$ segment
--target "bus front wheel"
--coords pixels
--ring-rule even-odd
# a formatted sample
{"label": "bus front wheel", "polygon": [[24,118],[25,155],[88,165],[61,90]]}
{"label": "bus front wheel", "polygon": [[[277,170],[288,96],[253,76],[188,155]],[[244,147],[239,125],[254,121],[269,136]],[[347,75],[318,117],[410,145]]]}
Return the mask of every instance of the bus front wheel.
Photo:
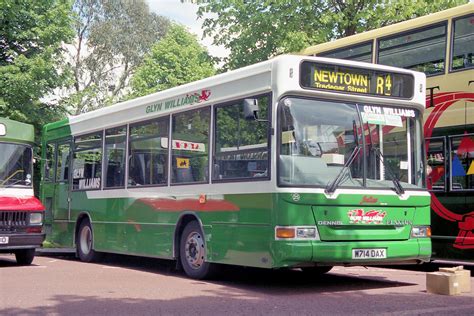
{"label": "bus front wheel", "polygon": [[97,261],[99,256],[97,252],[93,250],[93,235],[91,226],[89,220],[83,220],[80,225],[77,236],[76,240],[76,244],[77,254],[80,260],[84,262],[90,262]]}
{"label": "bus front wheel", "polygon": [[34,258],[35,254],[35,249],[23,249],[15,251],[15,255],[17,263],[20,265],[30,265],[32,262]]}
{"label": "bus front wheel", "polygon": [[196,279],[204,279],[209,278],[214,274],[216,267],[208,262],[206,262],[206,251],[204,235],[199,225],[196,221],[190,221],[185,227],[181,236],[180,245],[180,260],[185,273],[190,277]]}

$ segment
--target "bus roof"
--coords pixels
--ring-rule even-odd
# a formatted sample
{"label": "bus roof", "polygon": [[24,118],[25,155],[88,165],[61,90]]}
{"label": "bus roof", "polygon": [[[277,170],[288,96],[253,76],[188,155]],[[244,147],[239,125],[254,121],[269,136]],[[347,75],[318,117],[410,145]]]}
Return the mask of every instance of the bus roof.
{"label": "bus roof", "polygon": [[[43,131],[50,137],[72,134],[76,135],[91,132],[105,128],[143,121],[174,112],[183,111],[211,104],[221,104],[233,100],[270,92],[274,87],[276,96],[291,91],[303,91],[298,79],[299,71],[298,66],[302,60],[322,61],[326,63],[362,67],[369,69],[378,69],[409,74],[418,78],[424,74],[402,69],[387,66],[353,62],[352,61],[293,55],[282,55],[266,61],[221,74],[138,98],[119,103],[57,122],[46,125]],[[418,93],[411,103],[421,105]],[[372,96],[357,96],[371,99],[380,101],[380,98]],[[330,95],[335,96],[334,92],[323,92],[319,95]],[[280,73],[272,72],[276,69],[283,69]],[[354,98],[354,96],[340,96],[344,98]],[[394,100],[406,104],[406,100]],[[288,81],[288,76],[293,79]]]}
{"label": "bus roof", "polygon": [[0,117],[0,142],[9,142],[30,144],[34,144],[34,129],[33,125],[28,124]]}
{"label": "bus roof", "polygon": [[369,41],[377,37],[381,37],[414,29],[439,22],[445,21],[451,18],[467,15],[470,13],[474,13],[474,3],[470,3],[420,17],[383,27],[357,34],[332,41],[308,47],[301,52],[302,55],[314,55],[319,53],[333,50],[339,48],[363,43],[364,42]]}

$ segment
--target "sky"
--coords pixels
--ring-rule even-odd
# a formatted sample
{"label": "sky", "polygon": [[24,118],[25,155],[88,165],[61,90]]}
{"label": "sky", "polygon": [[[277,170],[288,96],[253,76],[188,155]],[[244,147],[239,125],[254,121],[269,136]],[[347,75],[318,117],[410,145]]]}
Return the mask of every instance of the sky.
{"label": "sky", "polygon": [[151,11],[158,14],[166,17],[187,27],[190,32],[196,34],[198,39],[202,45],[206,47],[211,55],[217,57],[225,57],[228,55],[228,51],[223,47],[216,46],[212,45],[212,40],[209,36],[202,40],[202,31],[201,29],[202,19],[197,19],[196,13],[198,6],[191,3],[181,3],[180,0],[146,0],[149,6]]}

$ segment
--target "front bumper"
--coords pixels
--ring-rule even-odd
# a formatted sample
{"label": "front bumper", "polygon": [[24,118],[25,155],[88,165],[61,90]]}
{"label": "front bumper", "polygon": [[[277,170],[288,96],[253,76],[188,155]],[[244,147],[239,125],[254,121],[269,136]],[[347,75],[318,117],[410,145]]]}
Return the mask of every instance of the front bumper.
{"label": "front bumper", "polygon": [[[357,265],[373,265],[396,264],[413,264],[427,262],[429,261],[432,253],[431,242],[430,238],[415,238],[413,239],[398,241],[368,241],[338,242],[304,241],[275,241],[274,248],[274,267],[301,267],[315,265],[342,265],[346,266]],[[387,258],[381,259],[352,259],[352,249],[375,249],[381,248],[386,249]]]}
{"label": "front bumper", "polygon": [[6,234],[0,233],[0,237],[8,237],[8,243],[4,244],[0,244],[0,253],[10,252],[10,250],[21,249],[37,248],[41,247],[46,235],[43,233],[32,233],[10,234]]}

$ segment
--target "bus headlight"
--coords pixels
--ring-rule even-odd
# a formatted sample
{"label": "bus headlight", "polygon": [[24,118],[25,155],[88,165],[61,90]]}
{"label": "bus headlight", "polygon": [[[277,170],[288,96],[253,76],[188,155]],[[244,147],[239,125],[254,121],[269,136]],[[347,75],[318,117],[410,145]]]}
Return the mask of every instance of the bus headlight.
{"label": "bus headlight", "polygon": [[294,240],[319,240],[319,234],[315,226],[276,226],[275,229],[275,240],[287,240],[289,239]]}
{"label": "bus headlight", "polygon": [[38,213],[34,212],[35,213],[30,213],[29,222],[30,225],[42,225],[42,219],[43,215],[42,213]]}
{"label": "bus headlight", "polygon": [[411,232],[411,237],[414,238],[418,238],[431,237],[431,228],[428,226],[413,226]]}

